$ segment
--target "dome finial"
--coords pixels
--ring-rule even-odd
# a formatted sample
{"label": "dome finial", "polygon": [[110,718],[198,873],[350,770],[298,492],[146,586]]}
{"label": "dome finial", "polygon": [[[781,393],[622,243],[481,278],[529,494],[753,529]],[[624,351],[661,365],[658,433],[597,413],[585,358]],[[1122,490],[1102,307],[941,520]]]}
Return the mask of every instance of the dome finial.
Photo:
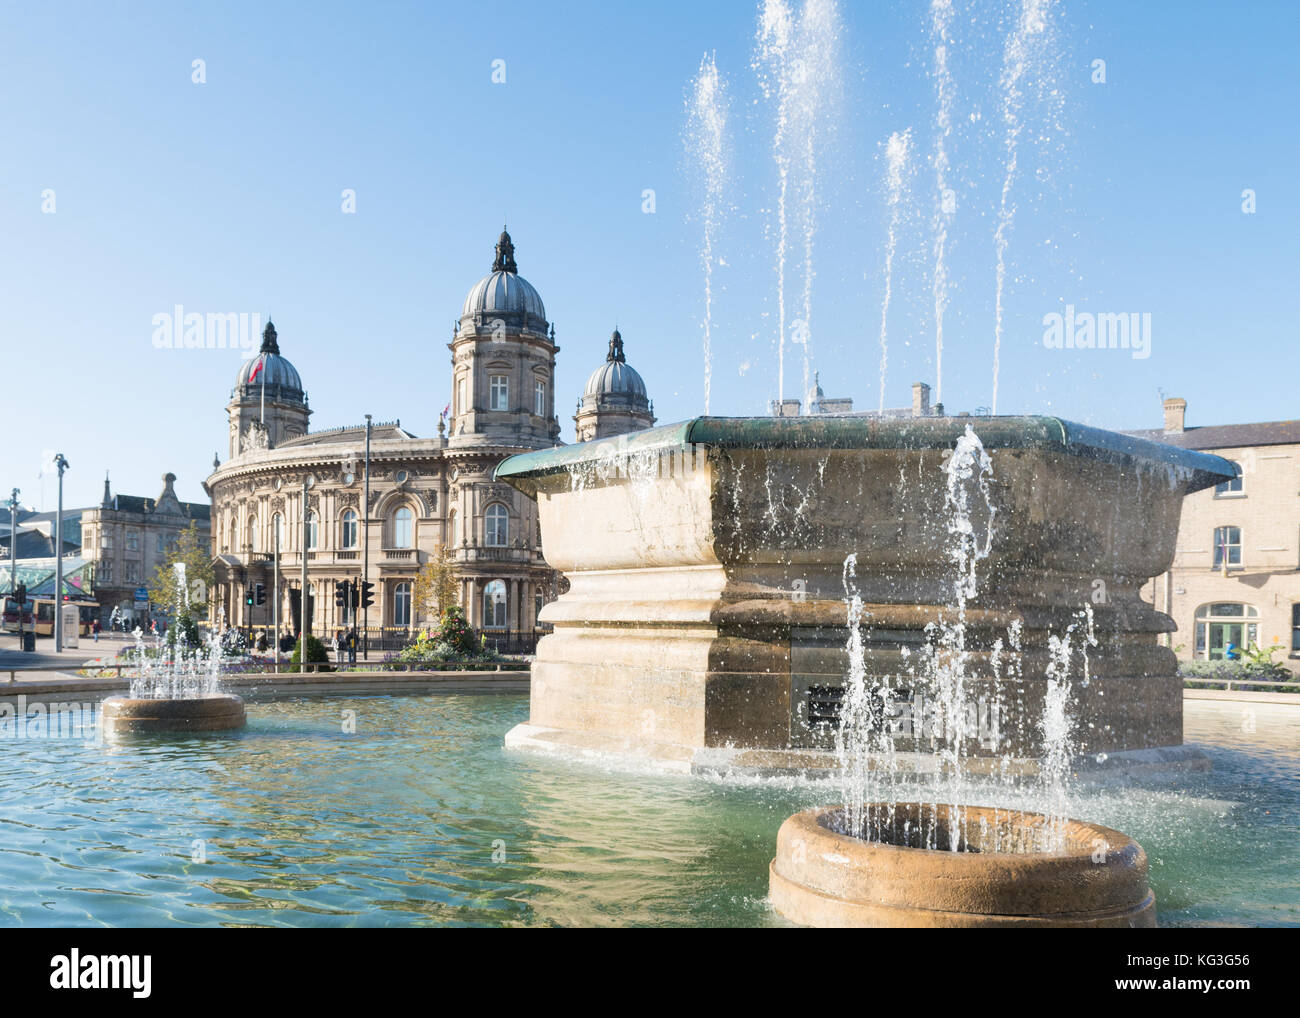
{"label": "dome finial", "polygon": [[276,330],[272,322],[268,318],[268,322],[264,330],[260,352],[264,354],[273,354],[278,356],[280,353],[278,346]]}
{"label": "dome finial", "polygon": [[607,357],[607,362],[613,362],[626,363],[626,358],[624,352],[621,334],[616,327],[611,337]]}
{"label": "dome finial", "polygon": [[515,258],[514,245],[508,232],[504,228],[495,247],[495,257],[492,267],[493,272],[503,271],[517,274],[518,270]]}

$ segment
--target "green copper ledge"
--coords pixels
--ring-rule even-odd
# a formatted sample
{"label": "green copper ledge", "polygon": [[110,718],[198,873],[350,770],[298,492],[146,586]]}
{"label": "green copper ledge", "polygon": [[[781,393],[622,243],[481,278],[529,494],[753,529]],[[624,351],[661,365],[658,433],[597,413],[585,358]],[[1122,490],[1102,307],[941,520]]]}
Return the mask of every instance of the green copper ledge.
{"label": "green copper ledge", "polygon": [[621,456],[695,445],[724,448],[921,450],[951,448],[969,426],[987,449],[1047,449],[1073,455],[1172,469],[1186,474],[1188,493],[1234,478],[1238,469],[1224,458],[1046,416],[1003,416],[997,417],[866,418],[856,417],[702,417],[625,435],[520,454],[505,459],[496,468],[495,477],[531,494],[536,494],[530,479]]}

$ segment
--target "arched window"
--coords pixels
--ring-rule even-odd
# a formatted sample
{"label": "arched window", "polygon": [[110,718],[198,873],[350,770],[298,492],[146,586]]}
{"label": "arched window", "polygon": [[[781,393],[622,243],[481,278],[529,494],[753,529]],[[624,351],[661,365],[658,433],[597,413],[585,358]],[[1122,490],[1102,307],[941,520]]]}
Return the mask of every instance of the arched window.
{"label": "arched window", "polygon": [[318,545],[319,527],[318,514],[313,511],[308,513],[307,520],[307,533],[306,537],[308,550],[315,550]]}
{"label": "arched window", "polygon": [[1242,558],[1241,533],[1240,528],[1233,526],[1223,526],[1215,529],[1214,538],[1213,567],[1219,568],[1225,565],[1230,566],[1241,566]]}
{"label": "arched window", "polygon": [[1242,652],[1257,644],[1259,612],[1254,606],[1242,603],[1222,602],[1203,605],[1195,612],[1195,656],[1200,659],[1219,660],[1241,660]]}
{"label": "arched window", "polygon": [[228,530],[227,550],[232,552],[236,551],[238,547],[237,542],[237,523],[233,515],[229,521]]}
{"label": "arched window", "polygon": [[488,583],[484,588],[483,601],[483,621],[484,628],[493,629],[507,629],[507,609],[506,586],[503,580],[495,580]]}
{"label": "arched window", "polygon": [[247,529],[247,535],[251,551],[256,552],[260,550],[256,515],[249,517]]}
{"label": "arched window", "polygon": [[400,507],[393,515],[393,548],[411,548],[413,541],[413,515],[410,509],[406,507]]}
{"label": "arched window", "polygon": [[358,542],[358,517],[356,512],[349,509],[344,512],[341,519],[341,547],[345,549],[352,549],[356,547]]}
{"label": "arched window", "polygon": [[506,547],[508,543],[509,515],[507,508],[497,502],[488,507],[485,516],[485,542],[488,547]]}
{"label": "arched window", "polygon": [[1237,476],[1230,481],[1222,482],[1215,486],[1214,493],[1216,497],[1235,494],[1239,494],[1243,493],[1242,465],[1235,461],[1231,461],[1237,470]]}
{"label": "arched window", "polygon": [[398,626],[409,626],[411,622],[411,595],[412,588],[410,582],[402,582],[395,585],[393,592],[393,625]]}

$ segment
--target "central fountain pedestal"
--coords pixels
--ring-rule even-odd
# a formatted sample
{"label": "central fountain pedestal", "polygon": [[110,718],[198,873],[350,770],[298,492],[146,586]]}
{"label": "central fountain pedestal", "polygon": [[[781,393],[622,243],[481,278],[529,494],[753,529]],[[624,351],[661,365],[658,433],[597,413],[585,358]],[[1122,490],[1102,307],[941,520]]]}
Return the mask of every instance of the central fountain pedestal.
{"label": "central fountain pedestal", "polygon": [[890,687],[893,699],[878,710],[902,766],[930,767],[935,736],[924,724],[932,691],[905,679],[940,623],[952,621],[953,573],[944,465],[969,426],[993,461],[987,505],[974,506],[970,524],[982,534],[993,513],[994,537],[964,618],[966,691],[972,709],[966,766],[1037,767],[1052,635],[1061,636],[1087,606],[1097,635],[1088,683],[1076,685],[1078,747],[1088,760],[1203,766],[1203,755],[1182,747],[1182,690],[1173,651],[1157,641],[1175,625],[1139,597],[1142,585],[1172,563],[1183,495],[1234,476],[1234,467],[1223,459],[1045,417],[880,419],[826,418],[704,418],[615,438],[509,457],[496,477],[537,498],[546,559],[572,586],[539,616],[555,630],[540,641],[532,671],[531,718],[508,735],[507,745],[574,756],[612,757],[674,770],[808,771],[834,768],[833,742],[848,669],[845,559],[855,554],[868,688]]}
{"label": "central fountain pedestal", "polygon": [[1042,851],[1048,822],[1044,815],[984,807],[961,807],[957,850],[953,851],[954,826],[951,807],[877,803],[866,808],[887,819],[877,830],[880,841],[868,841],[836,832],[843,826],[843,807],[816,808],[794,815],[781,826],[769,877],[770,899],[776,911],[796,924],[819,927],[961,927],[1148,928],[1156,926],[1155,899],[1148,886],[1147,859],[1142,847],[1119,831],[1074,820],[1064,822],[1057,851]]}
{"label": "central fountain pedestal", "polygon": [[104,734],[235,730],[246,725],[246,714],[242,698],[231,694],[215,694],[190,698],[136,698],[117,696],[107,698],[101,703],[100,718]]}

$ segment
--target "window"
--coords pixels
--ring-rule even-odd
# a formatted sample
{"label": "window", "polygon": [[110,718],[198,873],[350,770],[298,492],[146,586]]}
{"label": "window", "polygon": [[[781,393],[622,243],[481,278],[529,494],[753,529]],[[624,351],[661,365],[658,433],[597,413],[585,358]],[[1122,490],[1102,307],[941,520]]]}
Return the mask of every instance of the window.
{"label": "window", "polygon": [[140,551],[140,536],[138,531],[128,530],[126,533],[126,550],[131,551]]}
{"label": "window", "polygon": [[257,527],[257,520],[256,516],[251,516],[248,521],[247,533],[250,546],[250,550],[255,552],[259,551],[259,543]]}
{"label": "window", "polygon": [[547,401],[546,400],[546,382],[542,380],[535,380],[535,414],[538,416],[546,416]]}
{"label": "window", "polygon": [[453,548],[460,545],[461,541],[460,537],[459,516],[455,510],[451,510],[449,514],[449,525],[450,543]]}
{"label": "window", "polygon": [[1216,485],[1214,491],[1215,497],[1237,494],[1243,493],[1242,468],[1240,463],[1232,461],[1237,470],[1237,476],[1231,480]]}
{"label": "window", "polygon": [[1291,620],[1292,632],[1291,650],[1294,652],[1300,652],[1300,602],[1292,606]]}
{"label": "window", "polygon": [[139,583],[139,562],[128,561],[124,563],[124,581],[127,583]]}
{"label": "window", "polygon": [[1200,606],[1195,615],[1195,656],[1200,659],[1217,660],[1240,660],[1242,651],[1258,644],[1258,610],[1253,606],[1240,603],[1214,603]]}
{"label": "window", "polygon": [[106,531],[101,534],[100,541],[100,545],[101,549],[107,551],[112,550],[113,546],[112,535],[110,532]]}
{"label": "window", "polygon": [[407,582],[401,582],[394,587],[393,600],[393,625],[398,626],[409,626],[411,621],[411,584]]}
{"label": "window", "polygon": [[536,625],[538,617],[544,605],[544,599],[542,593],[536,593],[534,600],[535,604],[534,623]]}
{"label": "window", "polygon": [[483,613],[484,623],[484,628],[499,629],[506,629],[507,623],[506,584],[500,580],[495,580],[488,583],[484,589]]}
{"label": "window", "polygon": [[508,511],[503,505],[496,503],[488,507],[485,518],[485,542],[488,547],[506,547],[508,542]]}
{"label": "window", "polygon": [[412,548],[413,526],[413,514],[409,508],[402,507],[395,512],[393,518],[393,548]]}
{"label": "window", "polygon": [[233,551],[237,548],[237,526],[236,522],[233,518],[229,520],[228,529],[226,550]]}
{"label": "window", "polygon": [[167,543],[165,535],[159,534],[156,541],[156,550],[158,554],[163,554],[167,549]]}
{"label": "window", "polygon": [[111,560],[104,560],[99,563],[97,569],[97,583],[106,585],[113,583],[113,572]]}
{"label": "window", "polygon": [[508,377],[503,375],[492,375],[490,379],[490,408],[495,411],[503,411],[509,409],[509,388]]}
{"label": "window", "polygon": [[455,410],[455,414],[462,414],[466,413],[468,409],[466,397],[466,380],[465,376],[461,376],[457,382],[457,396]]}
{"label": "window", "polygon": [[306,545],[308,550],[313,550],[317,548],[318,540],[318,517],[316,512],[309,512],[307,518],[307,526]]}
{"label": "window", "polygon": [[1240,528],[1233,526],[1225,526],[1214,529],[1214,553],[1213,564],[1214,568],[1220,568],[1225,565],[1230,566],[1240,566],[1242,561],[1241,536]]}
{"label": "window", "polygon": [[341,547],[345,549],[351,549],[356,547],[358,540],[358,520],[357,513],[349,509],[344,512],[341,521]]}

